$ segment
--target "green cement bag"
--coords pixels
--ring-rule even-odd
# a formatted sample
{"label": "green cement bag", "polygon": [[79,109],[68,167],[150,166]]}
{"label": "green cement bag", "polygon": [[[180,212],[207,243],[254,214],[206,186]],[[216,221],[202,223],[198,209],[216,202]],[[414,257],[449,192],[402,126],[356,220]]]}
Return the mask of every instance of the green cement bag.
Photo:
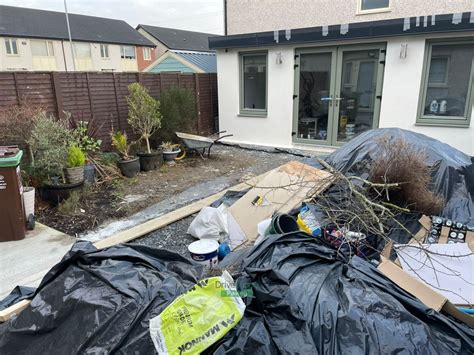
{"label": "green cement bag", "polygon": [[158,316],[150,319],[150,334],[158,354],[175,354],[190,353],[195,354],[203,351],[221,338],[240,321],[245,310],[245,306],[236,289],[232,277],[225,271],[221,277],[213,277],[202,280],[185,293],[179,296]]}

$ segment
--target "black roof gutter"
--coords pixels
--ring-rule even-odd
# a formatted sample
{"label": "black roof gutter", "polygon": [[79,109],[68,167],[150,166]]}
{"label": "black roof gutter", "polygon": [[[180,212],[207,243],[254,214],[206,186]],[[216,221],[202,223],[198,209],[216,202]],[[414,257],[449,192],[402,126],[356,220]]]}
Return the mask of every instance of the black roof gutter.
{"label": "black roof gutter", "polygon": [[402,36],[422,34],[459,32],[474,31],[474,12],[466,12],[462,13],[423,16],[365,22],[294,29],[225,36],[209,37],[209,49],[245,47],[254,47],[278,45],[313,43],[344,40]]}

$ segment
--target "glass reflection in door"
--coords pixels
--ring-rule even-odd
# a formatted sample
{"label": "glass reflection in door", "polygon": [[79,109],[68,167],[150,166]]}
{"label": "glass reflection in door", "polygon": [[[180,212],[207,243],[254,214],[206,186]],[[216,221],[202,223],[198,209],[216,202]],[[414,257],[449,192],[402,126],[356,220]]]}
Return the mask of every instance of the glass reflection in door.
{"label": "glass reflection in door", "polygon": [[338,116],[337,141],[345,143],[359,134],[373,128],[374,124],[376,108],[376,97],[377,75],[379,60],[379,49],[370,49],[372,50],[349,51],[343,51],[340,93],[335,99]]}
{"label": "glass reflection in door", "polygon": [[332,52],[326,53],[302,53],[300,59],[299,88],[299,100],[297,130],[297,138],[326,141],[328,138],[328,132],[329,112],[331,104],[331,80]]}

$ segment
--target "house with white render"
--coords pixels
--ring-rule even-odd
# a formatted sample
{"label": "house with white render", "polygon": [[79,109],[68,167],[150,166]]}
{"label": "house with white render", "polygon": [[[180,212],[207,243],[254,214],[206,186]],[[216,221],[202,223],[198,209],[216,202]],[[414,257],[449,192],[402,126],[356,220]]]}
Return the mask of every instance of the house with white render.
{"label": "house with white render", "polygon": [[216,50],[219,94],[219,128],[233,133],[233,142],[282,147],[337,147],[363,132],[376,127],[397,127],[422,133],[449,144],[466,153],[474,155],[473,85],[474,69],[474,2],[470,0],[449,1],[427,0],[327,0],[299,1],[287,0],[275,1],[225,0],[226,35],[209,38],[210,48]]}

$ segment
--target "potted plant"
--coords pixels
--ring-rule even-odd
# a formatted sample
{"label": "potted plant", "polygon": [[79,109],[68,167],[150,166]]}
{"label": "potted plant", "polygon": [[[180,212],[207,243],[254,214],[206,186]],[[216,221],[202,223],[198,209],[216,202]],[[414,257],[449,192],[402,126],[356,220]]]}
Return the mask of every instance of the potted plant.
{"label": "potted plant", "polygon": [[72,184],[78,183],[84,181],[84,167],[86,159],[85,155],[79,147],[75,146],[70,146],[68,152],[67,160],[66,177],[67,183]]}
{"label": "potted plant", "polygon": [[161,126],[161,120],[162,116],[160,112],[160,102],[149,95],[148,90],[138,83],[133,83],[128,86],[128,89],[130,94],[127,98],[129,112],[128,113],[128,122],[134,131],[140,135],[140,139],[144,140],[146,144],[146,151],[137,153],[140,159],[140,164],[141,170],[145,171],[154,170],[160,166],[160,152],[151,150],[150,142],[150,138]]}
{"label": "potted plant", "polygon": [[162,149],[163,159],[168,162],[173,161],[174,161],[177,156],[181,151],[178,144],[174,144],[171,142],[163,142],[160,146]]}
{"label": "potted plant", "polygon": [[138,157],[130,156],[130,146],[127,141],[127,136],[125,132],[116,132],[111,135],[112,144],[115,148],[121,155],[121,160],[118,161],[118,165],[123,175],[129,178],[134,177],[140,170],[140,163]]}
{"label": "potted plant", "polygon": [[44,111],[39,114],[35,121],[35,125],[32,131],[29,143],[35,156],[35,160],[33,168],[35,175],[41,178],[42,183],[40,194],[44,199],[48,200],[54,205],[63,200],[68,198],[71,192],[82,188],[83,181],[72,183],[66,183],[64,172],[67,166],[67,162],[69,153],[69,145],[71,141],[71,133],[65,120],[55,118],[48,115]]}
{"label": "potted plant", "polygon": [[94,116],[87,121],[73,117],[70,113],[65,111],[66,116],[69,118],[69,122],[72,129],[72,133],[74,144],[82,150],[86,157],[86,162],[84,166],[84,181],[92,185],[95,181],[95,168],[94,159],[95,155],[100,149],[102,142],[98,137],[99,130],[102,125],[99,126]]}

